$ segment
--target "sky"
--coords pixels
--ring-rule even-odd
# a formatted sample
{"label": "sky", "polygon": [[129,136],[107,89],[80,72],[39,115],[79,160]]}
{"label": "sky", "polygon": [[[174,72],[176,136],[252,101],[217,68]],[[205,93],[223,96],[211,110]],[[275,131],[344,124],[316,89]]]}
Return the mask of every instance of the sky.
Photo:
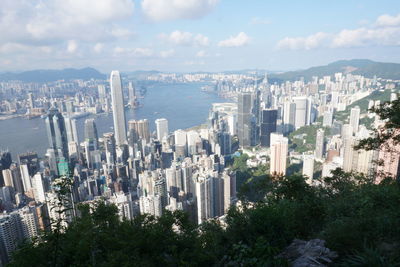
{"label": "sky", "polygon": [[175,72],[216,71],[250,69],[260,69],[274,71],[296,70],[326,64],[343,59],[365,58],[377,61],[400,63],[400,2],[396,0],[371,1],[367,0],[337,0],[333,1],[311,0],[155,0],[0,0],[0,72],[40,69],[80,68],[90,66],[106,73],[114,69],[123,71],[152,70]]}

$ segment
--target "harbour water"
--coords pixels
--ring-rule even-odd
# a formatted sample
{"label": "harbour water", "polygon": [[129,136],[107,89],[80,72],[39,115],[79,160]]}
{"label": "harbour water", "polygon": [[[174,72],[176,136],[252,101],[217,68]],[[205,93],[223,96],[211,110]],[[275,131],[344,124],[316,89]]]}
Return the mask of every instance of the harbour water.
{"label": "harbour water", "polygon": [[[151,131],[155,130],[154,120],[158,118],[166,118],[169,123],[169,130],[173,131],[177,129],[186,129],[204,123],[206,120],[212,103],[230,101],[219,97],[217,95],[204,92],[200,89],[203,84],[195,83],[183,83],[181,84],[158,84],[147,87],[147,93],[144,98],[139,100],[143,106],[135,110],[126,109],[126,117],[127,121],[131,119],[148,119]],[[29,151],[34,151],[43,156],[48,146],[48,142],[44,120],[40,118],[35,118],[30,120],[23,118],[12,119],[0,121],[0,149],[10,149],[14,160],[17,154]],[[112,113],[89,116],[94,118],[98,129],[99,137],[104,133],[113,131],[113,124]],[[83,139],[84,132],[83,126],[86,118],[77,119],[78,134],[81,142]]]}

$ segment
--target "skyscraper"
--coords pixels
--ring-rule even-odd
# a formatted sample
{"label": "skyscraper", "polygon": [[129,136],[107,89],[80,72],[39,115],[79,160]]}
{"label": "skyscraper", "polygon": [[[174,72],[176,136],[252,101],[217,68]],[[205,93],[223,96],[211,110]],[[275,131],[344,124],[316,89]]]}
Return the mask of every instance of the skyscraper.
{"label": "skyscraper", "polygon": [[157,139],[161,142],[164,137],[168,136],[169,131],[168,126],[168,120],[164,118],[160,118],[162,119],[157,119],[155,120],[157,135]]}
{"label": "skyscraper", "polygon": [[93,118],[89,119],[86,119],[85,122],[84,127],[85,141],[89,143],[89,148],[93,151],[98,149],[98,134],[96,124]]}
{"label": "skyscraper", "polygon": [[150,140],[150,137],[149,124],[147,119],[142,119],[144,120],[132,120],[128,121],[129,132],[133,134],[134,141],[135,139],[137,141],[140,137],[142,140],[146,140],[147,144]]}
{"label": "skyscraper", "polygon": [[105,104],[106,94],[106,89],[104,85],[98,85],[98,92],[99,98],[99,102],[103,105]]}
{"label": "skyscraper", "polygon": [[312,184],[313,175],[314,171],[314,155],[309,153],[303,153],[303,167],[302,174],[308,178],[307,181],[310,184]]}
{"label": "skyscraper", "polygon": [[130,108],[133,109],[135,108],[136,100],[135,88],[132,82],[129,82],[128,87],[129,104]]}
{"label": "skyscraper", "polygon": [[284,128],[283,130],[285,134],[287,134],[293,131],[295,127],[296,109],[296,104],[288,101],[284,103],[283,118]]}
{"label": "skyscraper", "polygon": [[239,143],[241,147],[246,147],[251,145],[252,131],[252,97],[251,93],[247,92],[243,92],[238,94],[238,135]]}
{"label": "skyscraper", "polygon": [[295,121],[295,128],[297,129],[303,126],[310,124],[311,111],[311,107],[309,99],[306,97],[294,97],[293,100],[296,106]]}
{"label": "skyscraper", "polygon": [[276,110],[263,110],[262,113],[262,117],[260,131],[260,136],[261,146],[265,146],[269,147],[270,145],[270,137],[271,133],[276,132],[276,127],[278,111]]}
{"label": "skyscraper", "polygon": [[119,71],[112,71],[111,73],[110,80],[111,94],[113,114],[114,128],[116,144],[119,146],[127,143],[126,127],[126,123],[124,107],[124,103],[122,87],[122,83]]}
{"label": "skyscraper", "polygon": [[359,124],[360,114],[360,110],[359,106],[355,106],[357,107],[352,108],[350,114],[350,125],[352,126],[353,130],[353,134],[357,133],[358,132]]}
{"label": "skyscraper", "polygon": [[49,109],[48,114],[45,120],[49,144],[50,148],[55,150],[56,157],[61,157],[68,158],[68,147],[67,132],[65,126],[64,119],[61,113],[55,108],[53,107]]}
{"label": "skyscraper", "polygon": [[271,147],[270,168],[270,174],[273,175],[285,175],[286,173],[286,164],[288,149],[288,138],[284,137],[282,134],[276,133],[272,133],[271,136]]}
{"label": "skyscraper", "polygon": [[318,129],[316,135],[315,155],[316,159],[322,161],[324,153],[324,130],[322,129]]}

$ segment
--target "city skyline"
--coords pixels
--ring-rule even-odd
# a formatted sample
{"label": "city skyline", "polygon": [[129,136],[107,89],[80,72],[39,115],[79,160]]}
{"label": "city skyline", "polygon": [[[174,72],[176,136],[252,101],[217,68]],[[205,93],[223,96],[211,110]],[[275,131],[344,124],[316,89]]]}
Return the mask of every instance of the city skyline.
{"label": "city skyline", "polygon": [[336,60],[362,58],[386,62],[400,62],[400,8],[395,1],[337,1],[333,3],[308,1],[271,3],[263,1],[256,1],[243,5],[240,1],[194,0],[185,3],[177,1],[172,3],[164,0],[145,0],[141,1],[125,0],[102,0],[96,5],[88,1],[44,1],[36,2],[7,0],[2,4],[4,12],[0,12],[0,29],[4,33],[0,39],[1,71],[21,71],[31,69],[54,69],[92,66],[106,73],[117,67],[122,71],[142,70],[179,71],[218,71],[234,69],[266,69],[272,71],[302,69],[312,66],[326,64]]}

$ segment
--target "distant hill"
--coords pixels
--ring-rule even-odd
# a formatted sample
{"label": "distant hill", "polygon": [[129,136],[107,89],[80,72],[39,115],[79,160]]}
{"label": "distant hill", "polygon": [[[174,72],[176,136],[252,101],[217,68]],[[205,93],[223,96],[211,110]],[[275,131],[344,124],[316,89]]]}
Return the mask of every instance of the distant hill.
{"label": "distant hill", "polygon": [[278,74],[272,74],[268,76],[273,79],[277,79],[282,81],[287,80],[296,80],[303,77],[308,81],[312,79],[312,76],[316,76],[320,77],[328,75],[332,75],[337,72],[357,74],[362,75],[366,77],[371,78],[375,75],[380,78],[391,79],[397,80],[400,79],[400,64],[395,63],[391,63],[375,62],[370,60],[364,59],[354,59],[352,60],[342,60],[331,63],[325,66],[319,66],[310,68],[305,70],[293,71],[286,72]]}
{"label": "distant hill", "polygon": [[64,80],[81,79],[88,80],[92,78],[95,79],[105,79],[106,75],[101,73],[95,69],[87,67],[88,68],[77,69],[69,68],[61,70],[38,70],[26,71],[18,73],[13,73],[9,72],[0,74],[0,81],[19,80],[25,82],[48,82],[60,80]]}

